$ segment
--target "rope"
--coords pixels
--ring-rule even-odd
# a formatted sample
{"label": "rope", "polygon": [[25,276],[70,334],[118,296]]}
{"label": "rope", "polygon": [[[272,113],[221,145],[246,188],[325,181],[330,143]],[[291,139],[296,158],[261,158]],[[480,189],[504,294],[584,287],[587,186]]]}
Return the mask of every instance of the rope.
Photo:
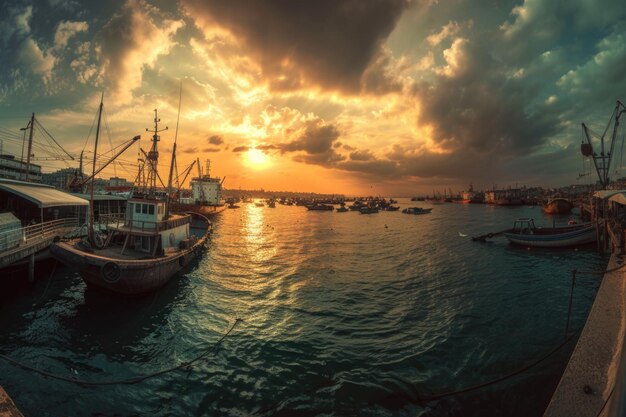
{"label": "rope", "polygon": [[538,365],[559,351],[581,331],[579,329],[568,337],[562,342],[546,354],[541,357],[537,360],[519,369],[498,378],[479,384],[453,391],[437,394],[433,394],[419,397],[420,400],[425,401],[431,401],[472,391],[487,387],[514,377]]}
{"label": "rope", "polygon": [[27,365],[12,358],[6,355],[0,353],[0,358],[12,365],[20,368],[24,370],[32,372],[54,379],[83,386],[97,386],[120,385],[129,385],[136,384],[155,377],[182,369],[186,369],[191,371],[191,365],[204,358],[215,351],[234,329],[243,319],[237,318],[230,328],[213,346],[189,361],[181,363],[175,366],[157,371],[149,374],[126,379],[103,381],[92,381],[69,377],[62,376],[45,370]]}

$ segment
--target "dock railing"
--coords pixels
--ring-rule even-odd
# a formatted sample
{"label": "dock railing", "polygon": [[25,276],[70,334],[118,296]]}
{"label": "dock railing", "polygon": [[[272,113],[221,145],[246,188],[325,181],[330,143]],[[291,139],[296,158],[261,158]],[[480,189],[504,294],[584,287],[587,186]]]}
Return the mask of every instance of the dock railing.
{"label": "dock railing", "polygon": [[34,240],[53,235],[61,235],[79,226],[78,218],[73,217],[54,220],[30,225],[18,228],[7,230],[0,232],[0,251],[3,251],[27,244]]}

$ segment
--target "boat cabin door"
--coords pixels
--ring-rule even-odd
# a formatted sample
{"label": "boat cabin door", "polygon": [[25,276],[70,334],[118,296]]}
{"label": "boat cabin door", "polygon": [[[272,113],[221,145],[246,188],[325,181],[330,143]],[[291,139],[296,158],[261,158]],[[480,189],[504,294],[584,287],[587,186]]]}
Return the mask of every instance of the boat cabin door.
{"label": "boat cabin door", "polygon": [[533,219],[519,219],[514,222],[513,233],[524,234],[534,234],[533,230],[536,229]]}

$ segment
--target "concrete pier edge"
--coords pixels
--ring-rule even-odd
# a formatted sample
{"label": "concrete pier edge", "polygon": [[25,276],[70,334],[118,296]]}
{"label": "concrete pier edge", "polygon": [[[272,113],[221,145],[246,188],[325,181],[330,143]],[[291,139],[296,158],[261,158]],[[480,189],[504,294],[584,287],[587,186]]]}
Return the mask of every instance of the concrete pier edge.
{"label": "concrete pier edge", "polygon": [[0,417],[23,417],[22,413],[19,411],[11,399],[0,385]]}
{"label": "concrete pier edge", "polygon": [[[543,417],[588,417],[605,416],[609,408],[605,404],[614,386],[626,332],[626,284],[624,279],[626,272],[626,268],[604,274],[604,276],[583,330],[559,383],[545,412]],[[623,259],[614,253],[610,258],[607,271],[622,265]]]}

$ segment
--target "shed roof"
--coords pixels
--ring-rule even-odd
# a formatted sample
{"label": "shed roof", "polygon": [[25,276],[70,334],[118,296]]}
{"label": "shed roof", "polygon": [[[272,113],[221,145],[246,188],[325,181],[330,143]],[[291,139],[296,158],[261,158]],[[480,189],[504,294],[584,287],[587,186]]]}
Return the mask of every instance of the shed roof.
{"label": "shed roof", "polygon": [[88,201],[84,199],[56,189],[53,187],[45,185],[12,180],[0,179],[0,189],[36,204],[39,208],[43,208],[63,206],[85,206],[90,205]]}

